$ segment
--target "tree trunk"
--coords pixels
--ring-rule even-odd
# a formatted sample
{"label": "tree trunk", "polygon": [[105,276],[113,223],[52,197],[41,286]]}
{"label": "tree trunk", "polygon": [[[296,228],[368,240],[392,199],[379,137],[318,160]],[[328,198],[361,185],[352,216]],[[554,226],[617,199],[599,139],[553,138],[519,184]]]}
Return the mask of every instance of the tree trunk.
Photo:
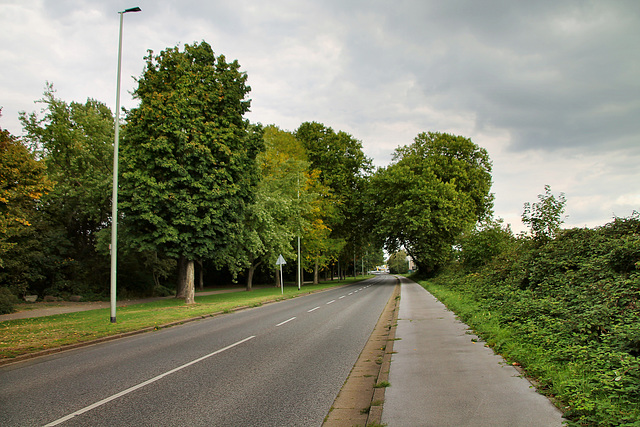
{"label": "tree trunk", "polygon": [[278,267],[276,270],[276,276],[275,274],[276,280],[275,287],[279,288],[280,286],[281,288],[280,277],[280,270]]}
{"label": "tree trunk", "polygon": [[319,268],[318,263],[318,259],[316,256],[315,260],[314,269],[313,284],[315,285],[319,284],[318,276],[319,272],[318,270]]}
{"label": "tree trunk", "polygon": [[255,271],[262,263],[264,261],[261,261],[256,264],[255,265],[253,261],[251,261],[251,265],[248,270],[247,275],[246,290],[251,292],[252,288],[252,284]]}
{"label": "tree trunk", "polygon": [[186,275],[185,277],[186,271],[186,260],[184,257],[180,257],[178,261],[178,278],[176,292],[176,298],[184,298],[186,294]]}
{"label": "tree trunk", "polygon": [[203,262],[202,260],[198,260],[197,262],[199,267],[199,288],[202,292],[203,288]]}
{"label": "tree trunk", "polygon": [[252,265],[248,268],[247,274],[246,291],[251,291],[252,289],[252,283],[255,270],[256,267]]}
{"label": "tree trunk", "polygon": [[191,304],[195,303],[194,273],[194,261],[181,257],[179,263],[178,286],[178,290],[175,298],[185,298],[185,304]]}
{"label": "tree trunk", "polygon": [[186,275],[185,273],[187,284],[186,282],[186,287],[185,304],[195,304],[195,298],[194,275],[194,260],[188,260],[186,266]]}

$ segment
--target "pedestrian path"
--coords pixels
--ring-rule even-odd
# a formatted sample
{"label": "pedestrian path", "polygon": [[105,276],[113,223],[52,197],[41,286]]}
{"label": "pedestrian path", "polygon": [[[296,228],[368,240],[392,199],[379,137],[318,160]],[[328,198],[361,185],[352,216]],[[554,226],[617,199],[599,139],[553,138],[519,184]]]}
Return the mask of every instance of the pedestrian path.
{"label": "pedestrian path", "polygon": [[399,426],[448,426],[535,427],[562,426],[562,414],[547,398],[537,393],[529,381],[521,377],[518,371],[481,342],[474,342],[478,337],[469,334],[468,327],[457,319],[454,314],[417,283],[402,278],[400,307],[395,342],[389,377],[390,387],[386,389],[382,418],[382,422],[390,427]]}

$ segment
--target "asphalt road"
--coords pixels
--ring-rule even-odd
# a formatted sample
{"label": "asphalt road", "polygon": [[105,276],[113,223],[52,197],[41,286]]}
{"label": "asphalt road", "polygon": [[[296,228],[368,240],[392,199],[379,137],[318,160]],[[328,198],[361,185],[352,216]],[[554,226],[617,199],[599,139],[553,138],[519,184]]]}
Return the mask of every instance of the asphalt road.
{"label": "asphalt road", "polygon": [[58,425],[82,426],[320,426],[324,418],[372,331],[396,283],[394,276],[380,276],[365,282],[167,329],[14,364],[0,368],[0,426]]}

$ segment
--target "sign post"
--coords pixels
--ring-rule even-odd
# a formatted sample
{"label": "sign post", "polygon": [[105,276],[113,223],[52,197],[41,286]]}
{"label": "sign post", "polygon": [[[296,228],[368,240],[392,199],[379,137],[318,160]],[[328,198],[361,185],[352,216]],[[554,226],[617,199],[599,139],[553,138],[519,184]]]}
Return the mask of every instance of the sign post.
{"label": "sign post", "polygon": [[281,254],[280,254],[276,262],[276,266],[277,264],[280,268],[280,274],[281,290],[282,295],[283,293],[283,282],[282,265],[286,264],[286,262]]}

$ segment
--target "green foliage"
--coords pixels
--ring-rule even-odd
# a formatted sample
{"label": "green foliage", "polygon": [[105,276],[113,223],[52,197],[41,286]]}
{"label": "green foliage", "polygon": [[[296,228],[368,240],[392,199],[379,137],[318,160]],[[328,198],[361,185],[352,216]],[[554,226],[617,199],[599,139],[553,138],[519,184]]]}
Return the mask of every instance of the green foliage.
{"label": "green foliage", "polygon": [[515,238],[508,224],[505,227],[501,219],[499,220],[490,220],[479,222],[473,230],[463,233],[458,239],[459,252],[457,254],[458,259],[464,267],[469,271],[483,267],[495,257],[507,251],[509,247],[513,245]]}
{"label": "green foliage", "polygon": [[302,145],[290,132],[281,130],[274,126],[269,126],[264,129],[265,151],[259,154],[257,159],[262,177],[256,187],[254,200],[246,209],[242,227],[242,236],[233,247],[234,252],[231,257],[240,267],[250,269],[247,273],[247,289],[251,289],[254,269],[264,263],[269,270],[276,270],[276,258],[281,254],[287,259],[295,259],[295,252],[292,242],[296,235],[300,235],[304,227],[303,210],[308,201],[305,183],[308,165]]}
{"label": "green foliage", "polygon": [[640,297],[640,216],[636,215],[625,219],[617,218],[611,223],[596,229],[574,229],[557,231],[555,237],[542,240],[517,239],[506,245],[502,252],[489,256],[474,270],[461,270],[453,267],[429,284],[445,304],[458,306],[453,310],[509,360],[518,362],[542,384],[542,390],[553,396],[569,409],[565,415],[574,425],[595,425],[604,426],[633,425],[640,417],[640,305],[638,301]]}
{"label": "green foliage", "polygon": [[539,202],[531,204],[527,201],[524,205],[524,210],[522,216],[522,222],[530,228],[531,234],[534,239],[544,239],[553,238],[557,233],[563,221],[562,217],[565,207],[566,199],[563,192],[557,198],[551,193],[551,189],[549,185],[545,185],[545,194],[538,195]]}
{"label": "green foliage", "polygon": [[15,311],[15,305],[19,302],[17,298],[8,288],[4,287],[0,287],[0,314],[7,314],[11,313]]}
{"label": "green foliage", "polygon": [[422,133],[416,137],[413,145],[397,148],[393,164],[376,172],[369,186],[368,213],[374,233],[383,241],[388,252],[394,252],[400,248],[405,248],[423,272],[432,271],[445,264],[451,254],[451,247],[459,235],[473,228],[477,221],[482,220],[490,214],[493,196],[489,193],[491,182],[491,164],[487,152],[467,138],[440,133]]}
{"label": "green foliage", "polygon": [[[342,267],[353,261],[354,248],[360,248],[366,244],[362,239],[364,235],[364,208],[362,196],[366,182],[366,175],[371,171],[371,160],[365,156],[362,150],[362,143],[347,133],[340,131],[336,133],[333,129],[317,122],[304,122],[295,132],[296,138],[301,141],[305,149],[312,171],[316,175],[320,185],[327,188],[318,190],[319,194],[325,193],[331,196],[325,197],[322,210],[327,213],[324,217],[312,216],[314,240],[308,247],[312,251],[311,263],[318,262],[321,267],[340,258]],[[314,209],[320,204],[316,203]]]}
{"label": "green foliage", "polygon": [[122,202],[120,206],[135,246],[142,251],[158,251],[175,258],[215,260],[221,266],[230,261],[224,258],[225,248],[239,237],[245,209],[253,198],[253,191],[258,179],[256,157],[262,149],[261,128],[251,127],[242,115],[248,111],[250,102],[245,98],[250,89],[246,84],[247,75],[240,71],[238,62],[227,63],[223,55],[216,57],[207,42],[184,46],[184,51],[171,47],[154,56],[151,50],[146,58],[146,66],[134,94],[141,104],[128,112],[122,147]]}
{"label": "green foliage", "polygon": [[342,197],[347,198],[351,196],[353,191],[358,187],[359,179],[370,169],[371,160],[366,157],[362,150],[362,143],[343,131],[336,132],[331,128],[316,122],[305,122],[299,126],[295,134],[302,143],[305,149],[312,169],[320,170],[320,180],[331,187],[335,193]]}
{"label": "green foliage", "polygon": [[387,262],[389,269],[390,274],[404,274],[408,272],[408,268],[407,253],[403,250],[401,250],[391,255]]}
{"label": "green foliage", "polygon": [[112,182],[113,131],[114,117],[106,105],[90,98],[85,104],[73,102],[69,104],[55,97],[53,86],[49,84],[40,102],[45,104],[43,118],[34,113],[27,115],[23,112],[21,118],[26,132],[26,140],[30,142],[33,149],[46,163],[48,177],[56,183],[52,192],[42,199],[43,206],[51,220],[64,226],[72,243],[81,251],[91,251],[95,243],[94,234],[108,223],[110,211],[110,190]]}
{"label": "green foliage", "polygon": [[[0,269],[7,268],[12,261],[17,261],[15,257],[11,255],[11,251],[28,231],[36,211],[37,202],[43,194],[50,190],[52,185],[50,181],[46,178],[44,164],[34,159],[34,157],[23,144],[7,131],[0,127]],[[6,281],[0,279],[0,284]],[[7,255],[10,259],[7,263]],[[0,273],[0,278],[4,274]]]}
{"label": "green foliage", "polygon": [[55,97],[52,85],[48,84],[40,102],[44,104],[40,115],[21,113],[21,119],[26,133],[25,138],[37,158],[46,165],[46,176],[55,183],[53,189],[39,198],[37,207],[30,221],[32,225],[21,237],[19,244],[15,247],[7,273],[11,280],[41,295],[46,292],[58,295],[106,291],[108,266],[103,257],[95,250],[96,234],[109,223],[113,128],[113,117],[109,109],[103,103],[90,99],[84,104],[73,102],[69,104]]}

